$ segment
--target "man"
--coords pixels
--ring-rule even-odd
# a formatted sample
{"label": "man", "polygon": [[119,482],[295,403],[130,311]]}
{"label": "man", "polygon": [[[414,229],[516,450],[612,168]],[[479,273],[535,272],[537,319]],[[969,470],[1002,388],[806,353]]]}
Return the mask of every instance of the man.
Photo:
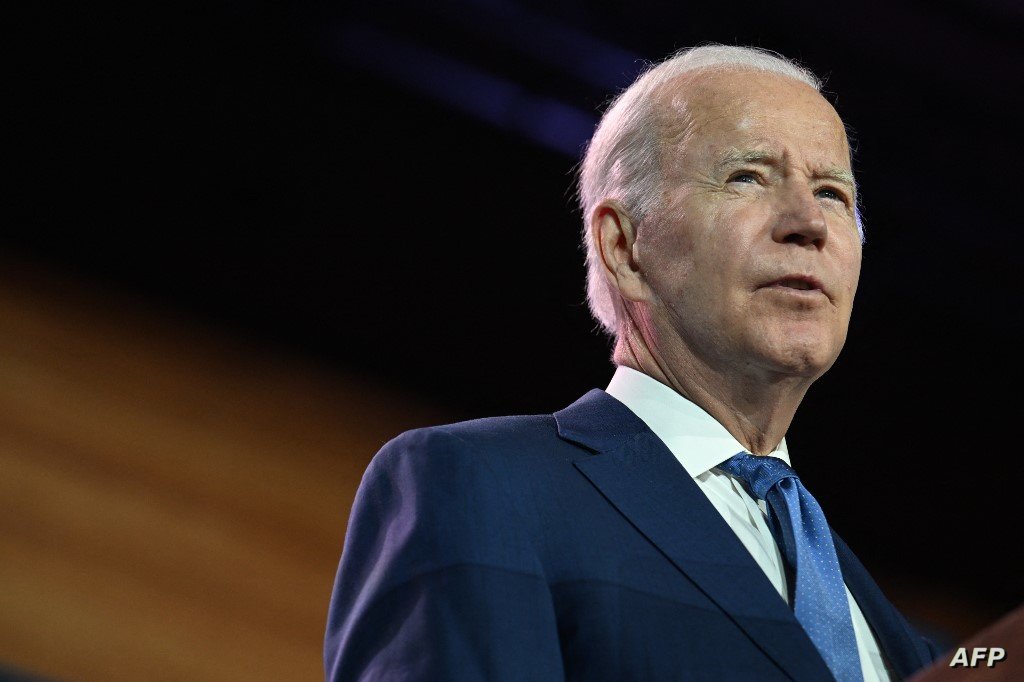
{"label": "man", "polygon": [[821,509],[791,471],[784,436],[808,387],[833,364],[844,343],[859,275],[862,236],[845,127],[809,72],[763,51],[711,45],[680,53],[641,76],[607,111],[588,149],[580,177],[591,310],[616,340],[613,358],[618,367],[606,391],[594,390],[555,415],[488,419],[409,432],[386,445],[370,465],[357,496],[329,615],[324,664],[329,678],[474,680],[885,679],[908,676],[936,655],[891,606],[847,547],[829,531]]}

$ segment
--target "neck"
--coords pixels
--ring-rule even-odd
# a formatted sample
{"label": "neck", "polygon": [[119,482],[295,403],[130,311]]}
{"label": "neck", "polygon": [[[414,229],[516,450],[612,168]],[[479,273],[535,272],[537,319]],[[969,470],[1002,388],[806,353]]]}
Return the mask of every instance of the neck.
{"label": "neck", "polygon": [[683,346],[668,352],[661,351],[657,345],[651,343],[631,325],[625,325],[620,333],[613,356],[614,362],[641,372],[668,386],[706,411],[728,430],[750,453],[764,455],[775,450],[785,435],[812,379],[801,376],[774,375],[762,372],[737,372],[715,367],[701,360]]}

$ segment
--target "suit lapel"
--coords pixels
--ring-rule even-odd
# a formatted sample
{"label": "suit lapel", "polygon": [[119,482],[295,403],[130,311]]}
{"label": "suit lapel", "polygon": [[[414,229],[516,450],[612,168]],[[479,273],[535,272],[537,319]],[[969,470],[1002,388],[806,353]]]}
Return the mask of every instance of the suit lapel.
{"label": "suit lapel", "polygon": [[899,676],[904,679],[931,662],[932,658],[922,638],[913,631],[905,620],[883,594],[868,572],[841,538],[833,532],[833,538],[841,570],[846,584],[876,636],[883,652]]}
{"label": "suit lapel", "polygon": [[735,624],[788,675],[799,680],[832,679],[827,667],[791,612],[749,553],[669,450],[636,415],[604,391],[594,390],[566,409],[555,414],[560,436],[591,449],[596,454],[576,461],[575,466],[681,573],[730,617]]}

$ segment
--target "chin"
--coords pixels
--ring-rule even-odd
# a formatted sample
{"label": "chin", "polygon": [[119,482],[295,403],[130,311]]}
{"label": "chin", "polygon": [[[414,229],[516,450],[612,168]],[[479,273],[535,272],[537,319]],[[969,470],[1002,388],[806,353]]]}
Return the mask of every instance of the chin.
{"label": "chin", "polygon": [[829,335],[823,335],[819,333],[803,334],[794,334],[790,333],[774,340],[763,348],[763,358],[767,366],[772,367],[776,373],[816,379],[826,372],[834,363],[842,347],[842,342]]}
{"label": "chin", "polygon": [[797,376],[812,379],[816,379],[829,370],[835,361],[836,356],[808,349],[796,349],[775,358],[773,363],[779,373],[793,376]]}

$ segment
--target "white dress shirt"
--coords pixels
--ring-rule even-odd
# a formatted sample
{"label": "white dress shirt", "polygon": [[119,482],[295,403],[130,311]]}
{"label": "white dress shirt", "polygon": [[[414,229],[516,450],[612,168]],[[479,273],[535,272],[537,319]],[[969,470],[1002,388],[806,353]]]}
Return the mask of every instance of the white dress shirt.
{"label": "white dress shirt", "polygon": [[[627,367],[619,366],[606,391],[635,413],[665,444],[739,538],[784,600],[790,603],[783,560],[767,522],[767,509],[765,503],[752,498],[738,479],[715,468],[734,455],[747,450],[708,413],[667,386],[644,374]],[[863,675],[865,682],[888,681],[892,678],[876,639],[848,588],[847,593]],[[791,464],[785,439],[771,455]]]}

